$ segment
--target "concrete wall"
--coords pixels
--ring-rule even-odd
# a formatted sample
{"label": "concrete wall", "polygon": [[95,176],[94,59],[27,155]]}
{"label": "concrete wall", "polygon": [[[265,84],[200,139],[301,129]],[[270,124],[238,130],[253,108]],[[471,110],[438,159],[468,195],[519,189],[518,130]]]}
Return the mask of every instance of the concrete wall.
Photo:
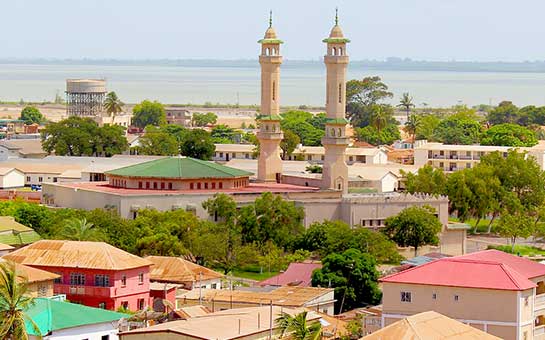
{"label": "concrete wall", "polygon": [[16,170],[9,171],[7,174],[0,176],[0,188],[4,189],[7,188],[12,188],[23,187],[25,184],[25,177],[23,173],[18,170],[14,169]]}

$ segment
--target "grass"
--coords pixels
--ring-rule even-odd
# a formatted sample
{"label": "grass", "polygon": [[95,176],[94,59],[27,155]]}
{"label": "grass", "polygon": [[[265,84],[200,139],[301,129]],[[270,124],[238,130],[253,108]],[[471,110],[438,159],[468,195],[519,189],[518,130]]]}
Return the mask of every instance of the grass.
{"label": "grass", "polygon": [[490,245],[489,244],[488,249],[494,249],[506,252],[523,256],[545,256],[545,250],[543,249],[525,245],[515,245],[513,253],[511,250],[511,245]]}
{"label": "grass", "polygon": [[261,281],[276,275],[279,273],[277,272],[266,272],[266,271],[262,273],[250,271],[234,270],[233,269],[232,276],[248,279],[259,281]]}
{"label": "grass", "polygon": [[[488,231],[488,226],[491,220],[487,219],[481,219],[477,227],[477,231],[476,233],[487,233]],[[470,234],[475,234],[475,226],[477,220],[473,218],[471,218],[463,222],[471,226],[471,229],[467,232]],[[493,234],[498,219],[497,217],[492,225],[491,232]],[[453,217],[449,217],[449,221],[460,222],[459,218]]]}

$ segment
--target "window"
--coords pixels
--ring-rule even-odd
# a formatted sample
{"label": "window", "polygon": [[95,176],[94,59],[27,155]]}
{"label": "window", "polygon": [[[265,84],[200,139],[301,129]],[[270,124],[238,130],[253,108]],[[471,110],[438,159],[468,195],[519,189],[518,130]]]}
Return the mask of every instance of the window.
{"label": "window", "polygon": [[161,189],[164,190],[165,188],[165,183],[163,182],[161,182]]}
{"label": "window", "polygon": [[432,299],[435,300],[437,299],[437,294],[435,293],[432,294]]}
{"label": "window", "polygon": [[219,189],[222,189],[223,187],[223,183],[221,182],[219,182]]}
{"label": "window", "polygon": [[109,287],[109,277],[108,275],[98,274],[99,275],[95,275],[95,286],[102,287]]}
{"label": "window", "polygon": [[272,87],[272,100],[275,101],[276,99],[276,84],[273,80]]}
{"label": "window", "polygon": [[54,279],[54,283],[57,283],[62,284],[62,273],[54,273],[60,276]]}
{"label": "window", "polygon": [[127,280],[126,275],[122,275],[121,282],[121,283],[123,287],[126,286]]}
{"label": "window", "polygon": [[47,284],[39,284],[38,287],[38,291],[37,293],[38,297],[44,297],[48,295],[48,288]]}
{"label": "window", "polygon": [[190,183],[190,190],[193,190],[194,188],[194,183]]}
{"label": "window", "polygon": [[199,183],[201,182],[197,183],[197,189],[201,189],[201,183]]}
{"label": "window", "polygon": [[139,184],[138,185],[139,189],[142,189],[142,182],[138,182]]}
{"label": "window", "polygon": [[213,189],[217,188],[216,187],[216,183],[214,182],[212,182],[211,187]]}
{"label": "window", "polygon": [[153,182],[153,189],[157,189],[157,182]]}
{"label": "window", "polygon": [[339,83],[338,88],[338,102],[341,103],[342,103],[342,85],[343,84]]}
{"label": "window", "polygon": [[98,304],[98,308],[102,309],[106,309],[106,303],[104,302],[102,302]]}
{"label": "window", "polygon": [[144,282],[144,273],[139,273],[138,276],[138,280],[139,284],[143,284]]}
{"label": "window", "polygon": [[27,176],[26,179],[27,182],[30,182],[31,181],[31,177],[29,176]]}
{"label": "window", "polygon": [[525,297],[524,302],[525,306],[528,306],[529,304],[529,297]]}
{"label": "window", "polygon": [[145,307],[144,303],[144,299],[138,299],[138,310],[144,310]]}
{"label": "window", "polygon": [[128,310],[129,306],[128,301],[122,301],[121,303],[121,307],[126,310]]}
{"label": "window", "polygon": [[208,183],[204,183],[204,188],[207,189],[208,189]]}
{"label": "window", "polygon": [[150,182],[146,182],[146,189],[150,189]]}
{"label": "window", "polygon": [[454,301],[459,301],[459,296],[458,295],[454,295]]}
{"label": "window", "polygon": [[171,190],[173,189],[173,185],[170,181],[168,184],[168,189]]}
{"label": "window", "polygon": [[57,177],[53,177],[53,182],[58,182],[58,178]]}
{"label": "window", "polygon": [[411,292],[401,292],[401,302],[410,302],[412,301],[412,297]]}
{"label": "window", "polygon": [[43,177],[38,177],[38,182],[42,182],[43,181]]}
{"label": "window", "polygon": [[211,284],[211,289],[217,289],[217,285],[218,284],[215,283]]}
{"label": "window", "polygon": [[219,155],[220,158],[223,158],[223,152],[220,152]]}
{"label": "window", "polygon": [[85,275],[81,273],[70,273],[70,285],[85,285]]}

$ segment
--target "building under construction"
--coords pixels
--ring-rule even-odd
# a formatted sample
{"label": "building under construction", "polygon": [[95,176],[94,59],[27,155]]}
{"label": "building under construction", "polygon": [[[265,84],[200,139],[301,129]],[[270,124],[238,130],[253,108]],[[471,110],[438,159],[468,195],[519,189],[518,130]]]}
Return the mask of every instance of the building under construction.
{"label": "building under construction", "polygon": [[67,79],[66,84],[67,108],[67,112],[68,116],[93,117],[101,117],[103,113],[103,104],[106,93],[106,81],[103,79]]}

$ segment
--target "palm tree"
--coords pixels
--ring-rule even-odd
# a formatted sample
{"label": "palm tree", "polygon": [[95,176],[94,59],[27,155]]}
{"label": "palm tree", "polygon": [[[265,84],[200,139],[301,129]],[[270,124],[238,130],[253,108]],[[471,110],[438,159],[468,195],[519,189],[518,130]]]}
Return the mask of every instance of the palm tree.
{"label": "palm tree", "polygon": [[285,334],[286,332],[290,332],[290,338],[293,338],[295,340],[317,340],[321,338],[322,334],[322,327],[320,323],[316,322],[311,324],[307,324],[307,310],[294,316],[286,313],[282,313],[280,317],[275,320],[276,324],[281,330],[281,339]]}
{"label": "palm tree", "polygon": [[405,132],[408,133],[412,138],[412,140],[414,143],[417,130],[420,124],[420,119],[418,118],[420,117],[415,114],[411,114],[405,124]]}
{"label": "palm tree", "polygon": [[371,125],[376,128],[379,135],[380,135],[382,128],[386,127],[389,121],[390,117],[390,113],[381,105],[374,105],[372,110],[371,117]]}
{"label": "palm tree", "polygon": [[61,232],[61,236],[63,239],[81,241],[99,241],[103,239],[103,235],[101,231],[96,228],[92,223],[87,222],[86,217],[81,219],[71,219],[67,221],[64,227]]}
{"label": "palm tree", "polygon": [[7,261],[0,262],[0,339],[6,339],[17,340],[21,339],[25,340],[29,339],[26,328],[25,323],[28,322],[32,328],[35,334],[40,334],[40,331],[35,323],[25,312],[28,308],[32,306],[34,302],[32,297],[27,295],[28,287],[28,280],[18,272],[14,264]]}
{"label": "palm tree", "polygon": [[402,97],[399,104],[398,103],[397,107],[401,107],[405,109],[407,117],[407,121],[409,119],[410,111],[411,107],[415,107],[415,106],[412,101],[413,101],[413,98],[408,94],[410,93],[403,93]]}
{"label": "palm tree", "polygon": [[112,124],[114,123],[115,117],[118,113],[122,112],[122,108],[124,105],[124,103],[120,101],[116,93],[112,91],[107,94],[104,103],[104,109],[105,107],[107,113],[112,117]]}

